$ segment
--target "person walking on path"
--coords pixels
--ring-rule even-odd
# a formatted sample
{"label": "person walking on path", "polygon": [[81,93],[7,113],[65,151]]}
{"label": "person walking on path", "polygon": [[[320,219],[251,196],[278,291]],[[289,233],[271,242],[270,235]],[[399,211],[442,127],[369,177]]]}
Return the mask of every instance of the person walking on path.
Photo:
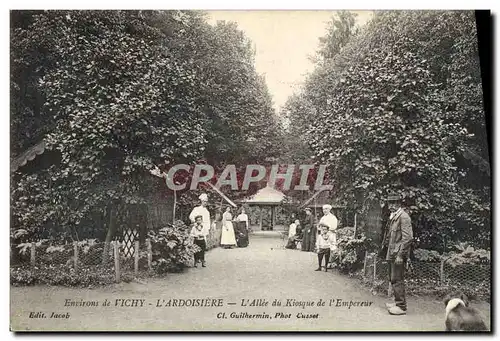
{"label": "person walking on path", "polygon": [[226,211],[223,215],[223,222],[221,240],[221,245],[225,248],[231,248],[237,245],[232,220],[231,208],[229,206],[226,209]]}
{"label": "person walking on path", "polygon": [[384,257],[389,263],[389,278],[393,289],[394,301],[386,304],[389,314],[394,315],[405,315],[407,311],[407,304],[405,294],[405,287],[404,278],[407,261],[413,239],[413,232],[411,223],[411,219],[407,212],[402,208],[400,196],[392,195],[387,198],[388,208],[391,213],[389,219],[384,235],[382,246],[379,253],[379,257]]}
{"label": "person walking on path", "polygon": [[306,252],[314,251],[315,245],[315,236],[316,230],[314,227],[314,218],[313,216],[310,208],[305,208],[306,215],[304,223],[303,234],[302,251],[308,251]]}
{"label": "person walking on path", "polygon": [[197,267],[197,265],[200,261],[202,263],[202,267],[206,267],[205,259],[206,241],[206,237],[203,230],[203,216],[199,215],[195,217],[195,222],[193,227],[192,227],[190,235],[194,238],[194,244],[198,246],[201,250],[194,254],[194,267]]}

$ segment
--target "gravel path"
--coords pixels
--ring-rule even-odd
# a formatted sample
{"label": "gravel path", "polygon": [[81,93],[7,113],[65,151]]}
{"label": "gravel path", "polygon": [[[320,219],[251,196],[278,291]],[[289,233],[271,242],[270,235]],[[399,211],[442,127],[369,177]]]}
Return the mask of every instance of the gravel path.
{"label": "gravel path", "polygon": [[[384,308],[385,298],[373,295],[356,281],[333,272],[315,272],[316,264],[315,254],[292,250],[285,250],[276,234],[271,232],[251,236],[249,247],[238,249],[214,249],[207,254],[207,268],[192,268],[182,274],[169,274],[166,278],[149,280],[143,284],[136,282],[95,289],[80,289],[41,286],[31,287],[11,287],[11,329],[15,331],[65,330],[78,331],[241,331],[442,331],[444,326],[444,307],[441,302],[430,298],[408,298],[409,312],[407,316],[389,316]],[[172,306],[175,298],[179,302],[193,298],[203,305],[207,297],[212,304],[222,304],[222,307],[192,307],[166,306],[169,301]],[[64,307],[66,298],[72,301],[96,301],[100,306],[76,307]],[[473,305],[480,309],[489,321],[490,315],[490,305],[486,303]],[[69,318],[50,318],[52,312],[64,315],[69,314]],[[257,298],[260,304],[267,302],[267,306],[249,306]],[[121,302],[138,305],[134,307],[121,306]],[[37,312],[45,314],[45,318],[34,318]],[[282,306],[272,306],[274,300],[279,300]],[[316,306],[320,299],[324,301],[326,306]],[[110,306],[101,305],[106,299],[110,302]],[[311,302],[315,305],[302,307]]]}

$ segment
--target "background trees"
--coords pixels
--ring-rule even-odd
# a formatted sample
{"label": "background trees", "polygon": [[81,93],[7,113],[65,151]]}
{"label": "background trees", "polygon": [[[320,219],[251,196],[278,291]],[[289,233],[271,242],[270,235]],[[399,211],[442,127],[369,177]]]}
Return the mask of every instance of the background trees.
{"label": "background trees", "polygon": [[[415,11],[378,12],[366,26],[359,30],[351,13],[342,11],[332,21],[316,55],[316,67],[301,92],[290,98],[283,110],[287,124],[283,125],[275,115],[269,91],[253,66],[254,52],[247,38],[231,23],[207,24],[203,12],[181,11],[12,11],[11,32],[11,134],[12,157],[45,139],[49,152],[40,160],[12,175],[12,214],[16,226],[31,229],[47,225],[69,231],[74,238],[96,211],[107,213],[102,221],[112,221],[110,205],[143,203],[156,196],[156,200],[171,199],[161,180],[149,177],[148,170],[154,164],[164,169],[175,163],[207,162],[214,166],[218,175],[228,163],[241,167],[251,163],[327,163],[338,199],[359,212],[380,199],[391,189],[401,191],[416,223],[416,233],[422,245],[433,245],[466,237],[481,245],[489,241],[490,211],[490,175],[474,12]],[[196,193],[179,193],[181,204],[191,202]]]}
{"label": "background trees", "polygon": [[48,224],[69,231],[74,238],[83,223],[96,210],[110,214],[110,205],[137,204],[145,203],[153,197],[171,197],[161,181],[148,175],[148,171],[154,164],[164,168],[177,163],[191,163],[202,160],[216,165],[225,162],[243,163],[259,162],[278,152],[272,136],[279,138],[280,134],[268,89],[253,67],[253,52],[247,39],[234,24],[222,23],[212,26],[207,23],[202,12],[182,11],[53,11],[28,12],[12,12],[11,39],[11,83],[12,151],[15,155],[44,139],[53,156],[45,165],[37,165],[13,175],[12,191],[13,219],[17,227],[36,229]]}
{"label": "background trees", "polygon": [[341,16],[330,28],[322,42],[321,52],[330,51],[306,82],[302,93],[289,101],[289,112],[304,113],[290,115],[290,133],[298,129],[304,132],[302,140],[307,142],[311,157],[319,163],[328,163],[335,183],[336,195],[350,206],[359,210],[385,196],[388,190],[397,190],[404,195],[406,204],[416,223],[416,233],[422,245],[442,246],[443,241],[467,238],[483,245],[489,241],[490,191],[489,166],[474,12],[427,12],[423,11],[399,12],[377,12],[372,20],[359,32]]}

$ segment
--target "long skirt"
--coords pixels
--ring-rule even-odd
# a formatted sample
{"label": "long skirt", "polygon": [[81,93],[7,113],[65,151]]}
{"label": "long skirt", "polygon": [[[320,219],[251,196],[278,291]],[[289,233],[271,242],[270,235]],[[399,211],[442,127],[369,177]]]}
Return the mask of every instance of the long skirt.
{"label": "long skirt", "polygon": [[316,247],[316,239],[318,236],[318,231],[316,226],[312,226],[309,238],[309,251],[314,251]]}
{"label": "long skirt", "polygon": [[238,247],[247,247],[249,244],[248,230],[247,227],[246,222],[242,221],[243,222],[237,222],[234,226],[236,241]]}
{"label": "long skirt", "polygon": [[312,232],[310,227],[306,227],[304,230],[303,235],[302,247],[302,251],[311,251],[311,247],[310,243],[311,235]]}
{"label": "long skirt", "polygon": [[232,222],[228,221],[226,221],[223,226],[222,228],[221,243],[222,246],[235,246],[237,245],[236,241],[235,234]]}

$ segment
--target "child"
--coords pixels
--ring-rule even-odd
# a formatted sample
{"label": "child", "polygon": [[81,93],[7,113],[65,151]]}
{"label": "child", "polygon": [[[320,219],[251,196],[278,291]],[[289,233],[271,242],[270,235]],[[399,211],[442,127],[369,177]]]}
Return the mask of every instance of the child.
{"label": "child", "polygon": [[321,231],[316,240],[316,248],[318,256],[318,261],[319,267],[314,271],[321,271],[323,257],[325,260],[325,272],[327,272],[327,267],[330,257],[330,252],[333,242],[332,235],[329,231],[328,226],[322,225],[317,226]]}
{"label": "child", "polygon": [[202,263],[202,267],[206,267],[205,259],[206,241],[203,226],[203,216],[199,215],[195,217],[195,222],[190,234],[194,239],[194,244],[199,246],[201,250],[194,255],[194,267],[197,267],[197,263],[200,262]]}

